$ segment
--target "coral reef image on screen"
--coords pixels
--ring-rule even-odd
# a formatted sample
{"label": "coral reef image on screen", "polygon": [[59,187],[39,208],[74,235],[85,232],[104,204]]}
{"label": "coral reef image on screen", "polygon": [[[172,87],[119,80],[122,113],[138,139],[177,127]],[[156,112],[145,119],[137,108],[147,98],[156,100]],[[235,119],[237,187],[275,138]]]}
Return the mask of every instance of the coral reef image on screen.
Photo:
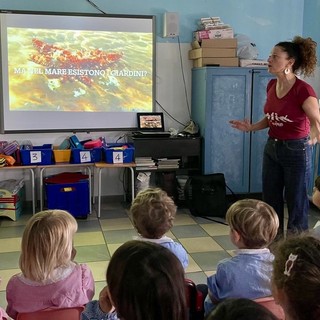
{"label": "coral reef image on screen", "polygon": [[81,112],[116,112],[120,111],[135,112],[138,107],[140,111],[150,111],[152,107],[152,71],[152,33],[134,32],[121,32],[45,29],[8,27],[7,34],[8,66],[9,106],[10,111],[58,111]]}

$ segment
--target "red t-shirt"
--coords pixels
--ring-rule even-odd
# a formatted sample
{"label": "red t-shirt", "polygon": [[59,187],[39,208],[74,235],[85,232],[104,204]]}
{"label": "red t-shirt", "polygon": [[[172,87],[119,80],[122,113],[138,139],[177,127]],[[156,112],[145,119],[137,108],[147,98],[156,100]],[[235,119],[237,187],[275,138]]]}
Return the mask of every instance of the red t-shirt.
{"label": "red t-shirt", "polygon": [[316,94],[312,87],[307,83],[297,78],[295,83],[288,93],[282,98],[277,98],[276,91],[276,79],[271,79],[267,86],[267,99],[264,108],[264,113],[268,120],[269,127],[269,131],[268,133],[270,137],[284,140],[305,138],[310,133],[310,122],[303,109],[302,105],[307,98],[311,96],[316,98]]}

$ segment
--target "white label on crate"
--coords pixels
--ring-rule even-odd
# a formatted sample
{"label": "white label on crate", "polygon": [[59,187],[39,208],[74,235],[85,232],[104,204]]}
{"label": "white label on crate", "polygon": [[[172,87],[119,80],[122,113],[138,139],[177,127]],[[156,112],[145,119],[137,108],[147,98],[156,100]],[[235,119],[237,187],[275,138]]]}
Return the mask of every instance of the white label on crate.
{"label": "white label on crate", "polygon": [[41,151],[30,151],[30,163],[41,163],[42,159],[41,155]]}
{"label": "white label on crate", "polygon": [[114,150],[113,155],[113,163],[123,163],[123,152],[115,152]]}
{"label": "white label on crate", "polygon": [[80,151],[80,162],[83,163],[87,162],[91,162],[91,155],[90,151]]}

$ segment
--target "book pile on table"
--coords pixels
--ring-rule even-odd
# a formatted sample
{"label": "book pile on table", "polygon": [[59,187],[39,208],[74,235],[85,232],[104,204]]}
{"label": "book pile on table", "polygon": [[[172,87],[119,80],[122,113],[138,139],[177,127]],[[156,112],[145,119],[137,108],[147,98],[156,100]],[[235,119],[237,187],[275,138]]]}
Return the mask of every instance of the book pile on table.
{"label": "book pile on table", "polygon": [[171,159],[167,158],[159,158],[158,160],[157,158],[157,163],[158,169],[178,169],[179,167],[180,159],[178,158]]}
{"label": "book pile on table", "polygon": [[150,157],[135,157],[136,170],[156,170],[157,168],[155,161]]}

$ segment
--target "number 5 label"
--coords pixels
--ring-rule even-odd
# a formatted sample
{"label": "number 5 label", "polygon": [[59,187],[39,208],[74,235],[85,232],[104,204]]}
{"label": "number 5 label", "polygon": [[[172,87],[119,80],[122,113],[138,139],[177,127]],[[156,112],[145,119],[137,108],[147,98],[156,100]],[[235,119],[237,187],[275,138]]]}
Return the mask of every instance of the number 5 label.
{"label": "number 5 label", "polygon": [[123,163],[123,152],[113,152],[113,163]]}

